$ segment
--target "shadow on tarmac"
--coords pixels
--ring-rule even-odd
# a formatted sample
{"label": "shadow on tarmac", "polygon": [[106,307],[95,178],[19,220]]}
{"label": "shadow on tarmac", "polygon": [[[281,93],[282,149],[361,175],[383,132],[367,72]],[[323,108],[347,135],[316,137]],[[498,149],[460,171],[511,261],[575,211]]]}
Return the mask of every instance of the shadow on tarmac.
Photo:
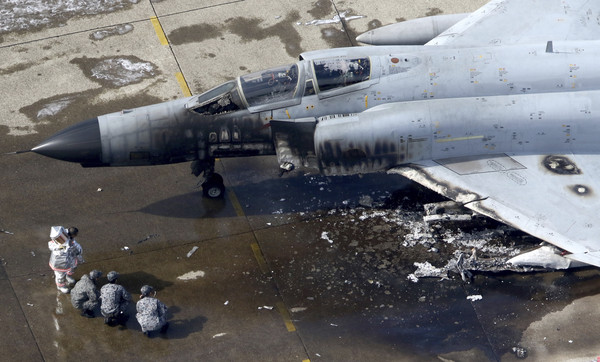
{"label": "shadow on tarmac", "polygon": [[185,339],[190,335],[197,332],[202,332],[205,323],[209,320],[204,316],[198,316],[194,318],[188,319],[173,319],[171,312],[175,313],[179,312],[179,307],[170,307],[167,318],[169,322],[169,327],[166,333],[158,334],[156,336],[163,339]]}
{"label": "shadow on tarmac", "polygon": [[[383,201],[396,191],[409,186],[412,182],[400,176],[380,173],[361,176],[345,176],[327,177],[319,175],[313,176],[306,176],[300,175],[266,180],[255,183],[249,183],[227,188],[228,192],[234,191],[246,215],[253,216],[277,213],[313,212],[318,210],[338,208],[354,207],[358,206],[364,196],[368,196],[376,203]],[[193,192],[168,198],[148,205],[137,211],[144,213],[158,216],[195,219],[200,218],[219,218],[236,216],[235,209],[226,206],[230,203],[228,199],[208,199],[202,196],[202,191]],[[256,195],[263,195],[261,204],[256,204]]]}
{"label": "shadow on tarmac", "polygon": [[[140,295],[140,290],[143,285],[149,285],[153,287],[155,291],[160,292],[160,291],[173,285],[175,283],[168,281],[163,280],[157,278],[153,275],[143,271],[136,271],[136,272],[124,274],[120,274],[119,278],[117,282],[122,285],[128,291],[133,295]],[[137,301],[134,297],[133,300]]]}
{"label": "shadow on tarmac", "polygon": [[203,197],[201,190],[185,194],[172,197],[153,203],[137,211],[147,214],[166,217],[190,219],[208,218],[231,217],[235,216],[235,211],[230,209],[226,209],[226,199],[210,199]]}

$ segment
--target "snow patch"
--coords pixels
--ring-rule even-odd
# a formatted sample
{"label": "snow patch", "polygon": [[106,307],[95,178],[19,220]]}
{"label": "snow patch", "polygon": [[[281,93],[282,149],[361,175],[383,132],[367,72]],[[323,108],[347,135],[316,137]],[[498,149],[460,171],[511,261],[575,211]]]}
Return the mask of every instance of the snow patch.
{"label": "snow patch", "polygon": [[192,271],[177,277],[178,280],[194,280],[199,278],[203,278],[205,276],[205,272],[203,271]]}
{"label": "snow patch", "polygon": [[329,232],[322,232],[321,237],[321,239],[325,240],[331,244],[333,244],[333,240],[329,238],[328,233]]}
{"label": "snow patch", "polygon": [[95,31],[91,33],[90,38],[94,40],[103,40],[109,37],[119,35],[123,35],[132,31],[134,28],[132,24],[122,24],[117,26],[101,30]]}
{"label": "snow patch", "polygon": [[59,1],[37,0],[4,0],[0,2],[0,34],[36,28],[41,28],[55,26],[64,26],[72,17],[95,15],[109,13],[128,8],[133,4],[137,4],[140,0],[63,0]]}
{"label": "snow patch", "polygon": [[91,69],[91,76],[99,80],[107,82],[115,86],[120,87],[140,82],[145,78],[155,75],[155,66],[148,62],[135,62],[125,58],[113,58],[100,61],[96,66]]}
{"label": "snow patch", "polygon": [[413,274],[409,274],[407,277],[408,280],[414,283],[418,283],[419,280],[420,279]]}
{"label": "snow patch", "polygon": [[469,295],[471,296],[467,296],[466,299],[472,301],[476,301],[481,300],[483,299],[482,295]]}
{"label": "snow patch", "polygon": [[40,119],[51,116],[54,116],[63,110],[73,102],[77,98],[72,96],[67,96],[69,97],[64,97],[57,100],[53,102],[46,104],[42,109],[37,112],[37,118]]}
{"label": "snow patch", "polygon": [[425,277],[446,277],[448,272],[444,268],[440,268],[434,267],[431,263],[427,261],[423,263],[415,262],[414,264],[418,269],[412,274],[418,278]]}

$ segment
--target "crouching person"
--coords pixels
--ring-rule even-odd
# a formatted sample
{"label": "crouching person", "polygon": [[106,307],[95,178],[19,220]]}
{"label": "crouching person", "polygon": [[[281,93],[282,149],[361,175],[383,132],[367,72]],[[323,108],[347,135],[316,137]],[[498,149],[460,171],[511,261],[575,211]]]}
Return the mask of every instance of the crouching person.
{"label": "crouching person", "polygon": [[119,275],[116,271],[112,271],[107,274],[108,283],[101,288],[101,312],[104,318],[104,323],[111,325],[114,323],[123,324],[127,321],[127,316],[126,312],[128,304],[131,300],[131,295],[127,292],[123,286],[116,284]]}
{"label": "crouching person", "polygon": [[145,284],[141,289],[141,293],[140,300],[137,302],[136,307],[137,311],[136,318],[141,327],[142,331],[146,336],[150,337],[150,333],[158,330],[162,333],[166,332],[169,324],[166,320],[167,307],[162,302],[155,298],[156,293],[152,287]]}
{"label": "crouching person", "polygon": [[102,276],[102,271],[94,270],[88,274],[84,274],[81,278],[75,285],[71,291],[71,302],[74,307],[81,310],[81,315],[90,318],[94,318],[94,310],[100,303],[98,291],[95,284],[96,280]]}

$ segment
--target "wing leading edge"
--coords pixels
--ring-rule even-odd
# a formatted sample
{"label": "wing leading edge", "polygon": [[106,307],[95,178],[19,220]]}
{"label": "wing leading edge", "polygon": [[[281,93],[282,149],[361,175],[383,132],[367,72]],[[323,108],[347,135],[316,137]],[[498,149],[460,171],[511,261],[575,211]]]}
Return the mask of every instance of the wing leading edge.
{"label": "wing leading edge", "polygon": [[570,40],[600,40],[600,0],[492,0],[469,16],[448,29],[425,45],[449,45],[460,47],[536,43],[540,42]]}
{"label": "wing leading edge", "polygon": [[494,156],[462,158],[430,161],[392,169],[390,173],[400,174],[433,190],[473,210],[526,232],[570,252],[569,258],[600,267],[600,222],[597,216],[600,204],[600,155],[512,155],[500,154]]}

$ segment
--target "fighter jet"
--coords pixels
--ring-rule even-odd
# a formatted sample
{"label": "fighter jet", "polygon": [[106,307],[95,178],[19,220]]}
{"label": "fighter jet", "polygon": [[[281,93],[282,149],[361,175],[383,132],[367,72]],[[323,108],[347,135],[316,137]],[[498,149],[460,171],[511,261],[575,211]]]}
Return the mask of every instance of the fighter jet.
{"label": "fighter jet", "polygon": [[365,33],[357,39],[376,45],[315,51],[300,54],[299,62],[241,76],[197,96],[99,116],[69,127],[33,148],[34,152],[62,160],[81,163],[84,167],[154,165],[191,161],[194,174],[205,174],[204,193],[210,197],[220,197],[224,191],[222,178],[214,172],[214,158],[276,154],[282,170],[289,171],[297,167],[313,167],[330,176],[378,172],[401,174],[471,209],[543,239],[568,253],[567,259],[600,267],[600,224],[595,215],[600,206],[600,146],[597,129],[600,112],[600,2],[592,0],[549,0],[545,1],[493,0],[474,13],[415,20]]}

